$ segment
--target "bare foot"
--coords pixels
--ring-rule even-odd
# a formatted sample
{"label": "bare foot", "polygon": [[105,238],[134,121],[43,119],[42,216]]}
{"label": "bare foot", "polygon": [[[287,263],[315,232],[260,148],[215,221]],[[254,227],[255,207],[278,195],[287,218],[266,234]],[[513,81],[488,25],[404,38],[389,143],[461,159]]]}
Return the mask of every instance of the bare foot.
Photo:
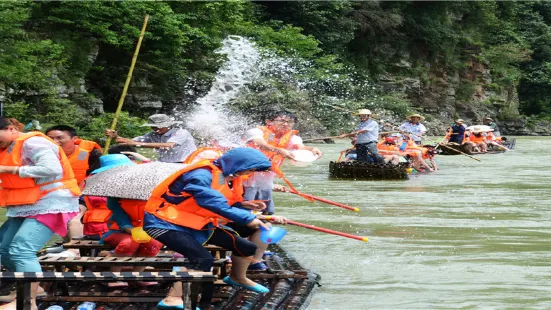
{"label": "bare foot", "polygon": [[168,296],[164,298],[163,301],[167,306],[178,306],[183,305],[183,302],[182,297],[170,296]]}

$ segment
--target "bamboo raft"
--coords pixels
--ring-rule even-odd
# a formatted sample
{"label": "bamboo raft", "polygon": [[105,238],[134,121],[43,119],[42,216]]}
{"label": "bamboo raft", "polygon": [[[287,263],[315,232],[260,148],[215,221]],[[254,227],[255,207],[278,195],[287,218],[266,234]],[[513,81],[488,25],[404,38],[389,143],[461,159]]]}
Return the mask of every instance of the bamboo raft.
{"label": "bamboo raft", "polygon": [[[266,272],[248,272],[248,277],[269,288],[271,293],[265,294],[259,294],[237,287],[226,285],[220,279],[227,274],[231,267],[231,262],[227,262],[225,256],[215,261],[215,269],[214,276],[218,276],[210,309],[220,310],[225,309],[306,309],[314,292],[315,287],[319,285],[320,276],[304,268],[293,258],[277,245],[270,245],[269,250],[275,254],[265,257],[266,263],[271,269]],[[137,286],[113,289],[91,279],[84,279],[80,281],[48,283],[42,283],[48,293],[56,290],[55,297],[52,293],[47,297],[38,298],[39,310],[43,310],[54,305],[62,306],[65,310],[74,309],[84,301],[95,302],[96,309],[111,310],[137,310],[156,309],[156,304],[165,297],[172,283],[163,281],[162,277],[149,280],[158,281],[158,285],[146,288]],[[121,260],[118,265],[139,266],[149,266],[146,273],[155,274],[167,273],[174,266],[182,265],[185,258],[170,258],[167,251],[162,257],[153,258],[89,257],[69,258],[46,255],[38,258],[46,273],[50,273],[71,270],[83,270],[91,267],[96,270],[108,266],[117,260]],[[214,247],[208,251],[225,254],[226,250]],[[1,285],[1,291],[9,292],[10,285]],[[87,247],[93,247],[91,242]]]}
{"label": "bamboo raft", "polygon": [[[468,150],[464,144],[460,145],[456,144],[447,144],[446,147],[440,147],[440,155],[460,155],[460,151],[469,155],[492,154],[503,153],[507,151],[490,145],[487,153],[473,153]],[[507,140],[502,143],[502,145],[510,149],[514,149],[516,143],[516,139],[512,138],[514,139]],[[453,151],[455,150],[459,151],[459,152]]]}
{"label": "bamboo raft", "polygon": [[370,163],[362,163],[355,161],[349,161],[347,162],[330,162],[329,167],[329,172],[330,178],[341,179],[375,180],[403,180],[408,179],[408,172],[407,174],[408,163],[401,163],[398,165]]}

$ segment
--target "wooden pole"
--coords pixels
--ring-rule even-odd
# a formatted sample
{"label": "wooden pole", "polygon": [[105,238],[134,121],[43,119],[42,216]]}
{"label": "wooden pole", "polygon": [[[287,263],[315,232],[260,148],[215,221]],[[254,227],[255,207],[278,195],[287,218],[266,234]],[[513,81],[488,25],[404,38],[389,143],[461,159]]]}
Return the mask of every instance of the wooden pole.
{"label": "wooden pole", "polygon": [[[144,21],[138,41],[135,52],[133,56],[130,68],[127,77],[121,96],[119,100],[117,109],[110,129],[115,130],[120,113],[131,81],[133,72],[137,58],[145,32],[148,23],[149,15],[146,15]],[[112,137],[108,137],[103,151],[103,155],[106,155],[109,147],[111,143]]]}
{"label": "wooden pole", "polygon": [[[364,242],[368,242],[368,238],[366,237],[358,236],[333,230],[328,229],[319,227],[313,225],[287,220],[287,224],[293,225],[313,230],[329,234],[337,235],[357,240]],[[270,216],[266,216],[267,221],[268,220],[272,220],[274,219]]]}
{"label": "wooden pole", "polygon": [[336,139],[341,137],[339,136],[328,136],[328,137],[312,138],[308,139],[304,139],[303,142],[308,142],[320,140],[331,139]]}

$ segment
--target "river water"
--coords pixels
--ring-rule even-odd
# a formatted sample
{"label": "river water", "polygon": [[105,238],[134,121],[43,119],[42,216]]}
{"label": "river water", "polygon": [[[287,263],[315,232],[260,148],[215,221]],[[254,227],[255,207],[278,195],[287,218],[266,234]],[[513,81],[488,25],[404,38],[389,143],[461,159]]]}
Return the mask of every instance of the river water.
{"label": "river water", "polygon": [[550,209],[551,159],[547,151],[551,149],[551,139],[538,137],[518,137],[515,150],[511,153],[479,156],[481,163],[463,156],[438,156],[437,161],[441,170],[432,174],[414,175],[405,181],[349,181],[328,179],[328,162],[337,158],[339,150],[349,147],[343,141],[333,145],[318,145],[326,153],[322,159],[308,167],[283,166],[286,174],[301,191],[359,207],[361,211],[356,213],[317,203],[312,203],[290,194],[276,193],[277,213],[294,220],[368,237],[368,243],[320,233],[288,225],[289,234],[282,240],[282,246],[295,256],[301,264],[320,274],[322,287],[317,289],[309,308],[316,309],[551,309]]}
{"label": "river water", "polygon": [[298,221],[369,237],[368,243],[288,226],[289,233],[281,245],[295,256],[301,264],[320,274],[322,287],[317,290],[310,305],[311,309],[551,309],[551,226],[550,185],[551,159],[547,151],[551,148],[551,139],[538,137],[519,137],[514,152],[478,156],[482,163],[463,156],[440,156],[436,158],[441,170],[432,174],[412,175],[408,181],[349,181],[328,179],[328,162],[338,157],[338,151],[348,147],[344,142],[332,145],[319,145],[326,155],[309,167],[285,166],[283,170],[302,191],[358,207],[362,210],[356,213],[317,203],[312,203],[290,194],[278,193],[276,197],[276,212]]}

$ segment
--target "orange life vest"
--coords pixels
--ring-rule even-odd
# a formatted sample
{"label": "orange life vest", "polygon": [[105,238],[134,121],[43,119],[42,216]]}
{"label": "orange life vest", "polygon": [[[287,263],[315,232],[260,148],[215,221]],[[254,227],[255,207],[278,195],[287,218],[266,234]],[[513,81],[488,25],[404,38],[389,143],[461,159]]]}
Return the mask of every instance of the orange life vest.
{"label": "orange life vest", "polygon": [[86,140],[78,139],[75,143],[78,147],[68,158],[78,183],[81,184],[86,177],[86,173],[90,167],[89,166],[88,161],[90,154],[92,150],[96,149],[101,151],[101,147],[95,142]]}
{"label": "orange life vest", "polygon": [[[203,147],[197,149],[193,152],[185,159],[183,163],[186,164],[192,164],[198,161],[207,159],[208,160],[213,160],[223,155],[223,153],[221,149],[214,147]],[[215,158],[210,158],[211,156]]]}
{"label": "orange life vest", "polygon": [[[147,201],[139,200],[119,199],[119,203],[124,212],[128,215],[131,221],[133,227],[143,227],[143,220],[145,212],[145,208]],[[109,230],[120,230],[119,225],[114,221],[109,221]]]}
{"label": "orange life vest", "polygon": [[243,186],[241,177],[235,177],[232,182],[233,186],[230,188],[223,175],[222,171],[208,160],[203,160],[180,170],[168,178],[161,184],[154,189],[145,207],[146,212],[154,215],[164,221],[198,230],[202,229],[207,223],[212,223],[216,226],[219,220],[230,222],[223,217],[199,206],[190,194],[182,192],[181,195],[188,198],[178,205],[174,205],[167,202],[161,197],[165,194],[173,196],[169,191],[169,186],[179,177],[187,172],[201,168],[207,168],[211,170],[212,174],[212,180],[211,187],[221,193],[227,199],[230,206],[237,202],[243,201]]}
{"label": "orange life vest", "polygon": [[[0,206],[4,207],[31,204],[36,202],[49,193],[55,190],[62,189],[69,189],[75,196],[79,196],[81,192],[70,165],[69,161],[62,149],[58,145],[58,154],[63,173],[61,179],[37,185],[33,178],[22,178],[17,174],[10,174],[6,173],[0,174],[1,187],[0,196]],[[45,135],[39,132],[32,132],[23,134],[12,142],[8,148],[0,152],[0,165],[9,166],[23,166],[21,158],[24,142],[28,139],[36,136],[41,137],[57,145],[55,142]],[[52,188],[43,188],[54,183],[60,183],[60,186]]]}
{"label": "orange life vest", "polygon": [[87,209],[83,216],[82,222],[83,224],[92,223],[106,223],[111,215],[112,215],[112,211],[108,209],[106,202],[99,205],[91,203],[88,196],[84,196],[84,199]]}
{"label": "orange life vest", "polygon": [[471,134],[468,138],[469,141],[474,143],[477,144],[483,143],[485,142],[485,138],[482,134],[478,136]]}
{"label": "orange life vest", "polygon": [[[292,136],[298,134],[298,130],[293,130],[289,131],[279,138],[277,138],[274,132],[264,125],[257,127],[263,131],[263,137],[266,142],[270,145],[274,147],[288,149]],[[249,147],[250,146],[259,150],[271,161],[276,168],[280,167],[283,163],[285,159],[282,155],[275,152],[264,150],[259,147],[253,143],[249,143]]]}

